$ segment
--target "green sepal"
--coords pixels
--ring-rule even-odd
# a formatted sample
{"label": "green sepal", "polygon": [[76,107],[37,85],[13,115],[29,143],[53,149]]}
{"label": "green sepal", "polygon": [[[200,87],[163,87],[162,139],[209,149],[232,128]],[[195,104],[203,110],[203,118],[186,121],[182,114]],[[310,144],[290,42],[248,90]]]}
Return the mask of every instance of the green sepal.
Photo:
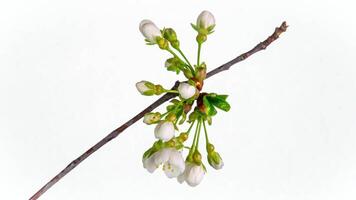
{"label": "green sepal", "polygon": [[197,31],[199,31],[198,28],[195,24],[191,23],[192,28]]}
{"label": "green sepal", "polygon": [[155,94],[155,91],[153,90],[149,90],[142,93],[142,94],[146,96],[151,96]]}
{"label": "green sepal", "polygon": [[146,81],[145,84],[145,86],[149,88],[150,89],[155,89],[155,85],[153,83]]}
{"label": "green sepal", "polygon": [[215,28],[215,24],[211,26],[210,25],[207,29],[209,35],[210,34],[214,32],[213,29]]}

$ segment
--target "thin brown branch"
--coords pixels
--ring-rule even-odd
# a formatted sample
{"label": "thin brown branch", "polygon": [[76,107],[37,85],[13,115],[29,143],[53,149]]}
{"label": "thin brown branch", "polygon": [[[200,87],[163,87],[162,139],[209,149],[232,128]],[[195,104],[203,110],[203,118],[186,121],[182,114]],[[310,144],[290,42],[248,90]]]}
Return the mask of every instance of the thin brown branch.
{"label": "thin brown branch", "polygon": [[[113,131],[89,149],[73,161],[68,165],[59,173],[47,183],[29,199],[33,200],[37,199],[62,178],[92,154],[103,146],[110,141],[118,136],[122,132],[127,128],[136,122],[144,116],[144,114],[150,112],[162,104],[171,99],[178,95],[177,94],[171,93],[167,93],[161,97],[149,106],[118,128]],[[283,22],[280,27],[277,27],[272,35],[249,51],[244,53],[230,61],[213,70],[208,73],[206,79],[216,74],[229,69],[233,65],[239,62],[244,60],[253,54],[261,50],[263,50],[279,37],[281,33],[285,32],[288,26],[287,26],[286,22]],[[172,88],[172,89],[176,89],[180,83],[177,80]]]}

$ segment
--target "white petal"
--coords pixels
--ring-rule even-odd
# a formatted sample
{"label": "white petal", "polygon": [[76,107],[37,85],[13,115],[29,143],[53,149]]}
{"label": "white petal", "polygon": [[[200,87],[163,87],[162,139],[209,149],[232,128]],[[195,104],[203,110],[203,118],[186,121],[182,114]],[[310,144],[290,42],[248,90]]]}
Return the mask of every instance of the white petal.
{"label": "white petal", "polygon": [[181,153],[181,152],[178,151],[174,149],[171,152],[170,157],[168,162],[172,164],[170,165],[176,166],[180,173],[183,173],[185,169],[185,162],[183,157]]}
{"label": "white petal", "polygon": [[173,165],[168,162],[166,162],[163,166],[163,170],[168,178],[173,178],[178,176],[182,173],[181,169],[177,166]]}
{"label": "white petal", "polygon": [[202,180],[204,176],[205,172],[202,166],[194,165],[187,173],[185,181],[187,182],[187,184],[193,187],[197,186]]}
{"label": "white petal", "polygon": [[153,159],[152,156],[151,157],[143,159],[143,167],[149,171],[151,173],[152,173],[157,169],[157,165],[155,164]]}
{"label": "white petal", "polygon": [[196,88],[193,86],[187,83],[180,83],[180,85],[178,87],[178,91],[180,95],[183,99],[188,99],[195,95],[196,91]]}
{"label": "white petal", "polygon": [[144,29],[142,29],[144,25],[149,23],[153,23],[151,20],[145,19],[141,21],[139,25],[139,29],[142,34],[143,30]]}
{"label": "white petal", "polygon": [[213,14],[208,11],[204,11],[201,13],[200,14],[197,19],[197,26],[202,28],[206,28],[205,29],[213,25],[215,25],[215,19],[213,15]]}
{"label": "white petal", "polygon": [[170,154],[171,150],[167,148],[164,148],[159,151],[153,154],[152,156],[155,164],[158,166],[168,161],[169,159]]}
{"label": "white petal", "polygon": [[150,89],[145,85],[146,83],[146,81],[139,81],[141,82],[137,82],[136,85],[137,90],[142,94]]}
{"label": "white petal", "polygon": [[177,180],[179,183],[183,183],[185,180],[185,173],[180,174],[177,178]]}
{"label": "white petal", "polygon": [[161,36],[161,33],[158,27],[151,21],[147,20],[143,20],[140,24],[140,30],[141,32],[144,36],[147,39],[151,42],[155,42],[156,37]]}
{"label": "white petal", "polygon": [[164,141],[168,141],[169,140],[174,136],[175,130],[174,126],[172,122],[163,121],[159,123],[158,123],[154,131],[155,135],[156,138]]}

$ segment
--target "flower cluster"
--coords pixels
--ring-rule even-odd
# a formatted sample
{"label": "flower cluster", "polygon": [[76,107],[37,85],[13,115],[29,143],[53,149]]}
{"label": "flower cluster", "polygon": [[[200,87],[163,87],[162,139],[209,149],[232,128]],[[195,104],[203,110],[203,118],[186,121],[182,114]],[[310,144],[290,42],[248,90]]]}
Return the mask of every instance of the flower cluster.
{"label": "flower cluster", "polygon": [[[191,186],[196,186],[201,182],[207,170],[202,161],[202,156],[199,150],[200,133],[203,131],[205,136],[207,157],[208,163],[215,169],[221,169],[224,164],[219,153],[215,149],[213,144],[209,141],[206,124],[211,125],[213,116],[217,114],[217,109],[225,111],[230,111],[230,105],[226,100],[228,95],[221,95],[214,93],[201,92],[206,76],[207,67],[205,63],[200,61],[200,55],[202,44],[206,41],[209,34],[213,33],[215,25],[215,17],[208,11],[203,11],[197,18],[196,24],[191,24],[193,29],[197,31],[196,41],[198,45],[197,61],[195,65],[191,64],[180,48],[180,43],[173,28],[163,28],[161,31],[151,20],[144,20],[140,23],[139,28],[144,37],[148,45],[156,45],[161,49],[170,53],[173,56],[165,61],[165,68],[178,74],[182,72],[187,79],[186,81],[180,83],[178,87],[169,90],[158,84],[154,84],[148,81],[141,81],[136,84],[137,90],[143,95],[149,96],[154,95],[160,95],[164,93],[175,93],[178,97],[170,101],[164,113],[156,112],[146,113],[144,117],[143,122],[148,125],[155,125],[154,135],[157,140],[153,144],[144,154],[142,159],[144,168],[152,173],[162,165],[162,168],[168,178],[176,178],[181,183],[185,182]],[[188,141],[189,137],[193,138],[190,147],[185,144]],[[184,123],[190,124],[183,132],[181,130]],[[186,158],[183,158],[183,152],[184,148],[188,150]]]}

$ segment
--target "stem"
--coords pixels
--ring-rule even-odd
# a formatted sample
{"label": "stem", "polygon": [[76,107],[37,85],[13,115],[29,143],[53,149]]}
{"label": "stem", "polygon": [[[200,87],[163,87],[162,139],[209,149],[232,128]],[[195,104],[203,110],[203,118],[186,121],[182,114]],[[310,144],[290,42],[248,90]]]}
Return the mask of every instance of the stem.
{"label": "stem", "polygon": [[195,122],[194,120],[187,131],[188,136]]}
{"label": "stem", "polygon": [[168,111],[162,114],[161,115],[161,119],[170,112],[171,111]]}
{"label": "stem", "polygon": [[193,74],[194,76],[195,74],[195,72],[192,66],[189,61],[181,50],[182,49],[177,49],[179,53],[180,53],[187,63],[189,68]]}
{"label": "stem", "polygon": [[173,93],[177,94],[180,93],[176,90],[165,90],[165,92],[169,93]]}
{"label": "stem", "polygon": [[206,127],[205,122],[203,119],[203,125],[206,139],[206,145],[210,144],[209,143],[209,141]]}
{"label": "stem", "polygon": [[[48,182],[33,195],[29,200],[36,200],[41,196],[49,189],[87,158],[92,154],[98,150],[103,146],[110,141],[115,138],[127,128],[143,117],[145,113],[151,112],[151,111],[167,101],[177,96],[177,94],[171,93],[167,93],[161,97],[146,108],[131,119],[116,129],[106,136],[93,146],[77,158],[70,163],[60,172]],[[231,66],[235,64],[244,60],[253,54],[262,50],[263,50],[273,42],[278,39],[280,34],[286,31],[288,26],[284,21],[280,26],[275,29],[274,33],[265,40],[257,45],[252,49],[248,52],[244,53],[230,61],[213,70],[208,73],[206,79],[225,70],[229,70]],[[176,90],[180,82],[177,81],[171,90]]]}
{"label": "stem", "polygon": [[202,43],[198,43],[198,47],[197,60],[197,65],[199,68],[200,64],[200,59],[201,49]]}
{"label": "stem", "polygon": [[194,152],[197,148],[198,149],[200,137],[201,128],[202,124],[202,119],[199,119],[199,126],[198,130],[199,128],[198,132],[197,141],[196,142],[195,149]]}
{"label": "stem", "polygon": [[192,143],[191,148],[187,157],[189,158],[194,153],[195,149],[196,142],[197,138],[198,132],[200,122],[198,119],[198,121],[195,132],[193,141]]}

